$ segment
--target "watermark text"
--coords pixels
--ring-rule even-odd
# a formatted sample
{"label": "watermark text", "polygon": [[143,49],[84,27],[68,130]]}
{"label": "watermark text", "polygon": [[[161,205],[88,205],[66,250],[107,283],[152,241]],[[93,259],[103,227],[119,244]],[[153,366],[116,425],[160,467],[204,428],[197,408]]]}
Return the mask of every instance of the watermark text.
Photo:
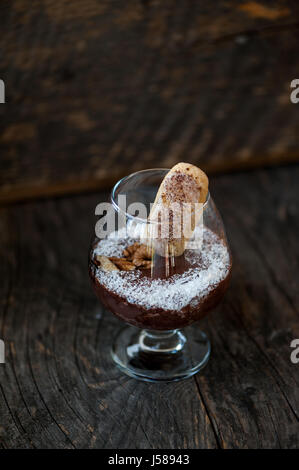
{"label": "watermark text", "polygon": [[[120,195],[116,205],[108,202],[98,204],[95,209],[95,215],[101,216],[96,223],[95,232],[97,238],[102,239],[108,237],[113,234],[113,238],[129,236],[146,240],[172,241],[173,240],[185,240],[188,244],[189,249],[195,249],[199,248],[202,240],[202,236],[203,221],[202,217],[203,211],[203,203],[179,203],[175,202],[167,205],[159,204],[154,204],[146,205],[139,201],[126,205],[126,195]],[[194,239],[195,233],[196,228],[196,236]]]}
{"label": "watermark text", "polygon": [[4,104],[5,102],[5,85],[3,80],[1,78],[0,81],[0,104]]}
{"label": "watermark text", "polygon": [[3,363],[1,364],[5,363],[5,346],[4,341],[0,339],[0,364]]}
{"label": "watermark text", "polygon": [[294,349],[291,354],[290,359],[293,364],[298,364],[299,362],[299,338],[291,341],[290,347]]}
{"label": "watermark text", "polygon": [[291,82],[290,87],[295,89],[291,92],[290,97],[290,101],[294,104],[295,104],[299,103],[299,79],[293,79]]}

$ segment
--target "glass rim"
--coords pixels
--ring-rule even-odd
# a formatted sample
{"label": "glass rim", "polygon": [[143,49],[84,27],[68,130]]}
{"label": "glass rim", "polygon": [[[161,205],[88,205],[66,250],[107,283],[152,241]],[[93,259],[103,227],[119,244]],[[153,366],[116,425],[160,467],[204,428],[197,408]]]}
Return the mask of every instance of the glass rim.
{"label": "glass rim", "polygon": [[[143,219],[139,217],[134,216],[125,211],[117,204],[116,199],[116,194],[115,194],[117,190],[121,184],[137,175],[153,172],[164,171],[169,173],[170,169],[164,168],[153,168],[147,169],[137,171],[130,174],[120,179],[113,187],[110,194],[110,199],[115,211],[124,215],[128,218],[132,220],[140,222],[144,224],[158,224],[158,221],[149,221],[147,217],[147,219]],[[204,211],[209,202],[210,198],[210,192],[208,191],[207,195],[206,200],[203,204],[203,209]]]}

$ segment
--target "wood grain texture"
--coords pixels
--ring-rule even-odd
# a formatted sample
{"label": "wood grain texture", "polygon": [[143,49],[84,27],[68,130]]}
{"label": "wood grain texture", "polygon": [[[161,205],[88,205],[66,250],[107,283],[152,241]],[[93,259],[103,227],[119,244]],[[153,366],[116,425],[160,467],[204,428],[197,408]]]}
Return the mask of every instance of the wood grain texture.
{"label": "wood grain texture", "polygon": [[298,2],[292,0],[247,2],[219,0],[210,4],[195,1],[161,0],[97,1],[14,0],[1,2],[0,75],[6,84],[6,104],[0,106],[0,203],[40,196],[54,195],[108,187],[127,172],[150,167],[170,167],[177,162],[186,160],[200,165],[210,173],[298,160],[299,107],[290,103],[290,81],[297,76],[299,27]]}
{"label": "wood grain texture", "polygon": [[231,245],[234,260],[232,283],[222,305],[201,323],[201,328],[209,333],[212,344],[211,360],[205,370],[194,378],[174,384],[149,384],[138,382],[121,374],[111,363],[109,349],[113,337],[121,323],[99,305],[90,286],[87,271],[87,253],[95,222],[94,209],[96,204],[107,197],[104,193],[20,204],[0,209],[0,262],[1,284],[0,337],[6,341],[6,365],[0,365],[0,443],[3,448],[278,448],[299,448],[299,420],[298,366],[290,361],[290,341],[299,337],[298,252],[298,188],[299,166],[285,168],[250,172],[211,178],[211,192],[223,216]]}

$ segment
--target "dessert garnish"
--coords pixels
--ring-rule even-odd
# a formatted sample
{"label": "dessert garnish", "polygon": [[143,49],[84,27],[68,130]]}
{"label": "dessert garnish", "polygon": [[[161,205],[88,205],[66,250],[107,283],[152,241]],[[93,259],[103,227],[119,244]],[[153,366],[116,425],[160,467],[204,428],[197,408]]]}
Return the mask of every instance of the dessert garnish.
{"label": "dessert garnish", "polygon": [[152,264],[152,251],[147,245],[141,244],[139,246],[134,253],[132,258],[132,262],[134,263],[136,267],[147,268],[145,269],[150,269]]}
{"label": "dessert garnish", "polygon": [[118,271],[118,269],[114,263],[109,260],[109,258],[103,255],[96,255],[94,258],[94,262],[97,266],[101,267],[104,271]]}
{"label": "dessert garnish", "polygon": [[131,271],[137,268],[136,267],[131,261],[130,261],[125,258],[111,257],[110,256],[109,260],[116,265],[119,270],[124,271]]}
{"label": "dessert garnish", "polygon": [[101,255],[95,255],[94,260],[95,264],[101,268],[105,271],[131,271],[137,268],[144,269],[150,269],[152,265],[152,259],[151,250],[145,244],[140,244],[136,242],[133,244],[126,247],[123,251],[123,257],[111,256],[109,257]]}
{"label": "dessert garnish", "polygon": [[[202,205],[206,200],[208,192],[208,178],[202,170],[192,164],[186,163],[177,163],[165,176],[159,188],[149,216],[149,223],[146,228],[147,232],[145,236],[147,245],[152,246],[159,255],[164,257],[181,255],[185,252],[186,243],[191,237],[199,221],[202,214]],[[153,235],[153,225],[157,224],[158,228]]]}

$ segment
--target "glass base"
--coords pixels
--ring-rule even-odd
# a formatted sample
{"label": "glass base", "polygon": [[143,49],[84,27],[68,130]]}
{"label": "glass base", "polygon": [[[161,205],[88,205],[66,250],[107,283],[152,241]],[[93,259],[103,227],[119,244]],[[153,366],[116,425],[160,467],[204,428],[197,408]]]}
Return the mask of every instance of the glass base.
{"label": "glass base", "polygon": [[210,343],[206,335],[196,326],[185,328],[183,332],[179,330],[163,331],[141,330],[128,326],[121,330],[115,340],[112,350],[112,357],[114,361],[121,370],[128,375],[139,380],[154,382],[169,381],[176,381],[188,378],[200,371],[207,364],[210,354]]}

